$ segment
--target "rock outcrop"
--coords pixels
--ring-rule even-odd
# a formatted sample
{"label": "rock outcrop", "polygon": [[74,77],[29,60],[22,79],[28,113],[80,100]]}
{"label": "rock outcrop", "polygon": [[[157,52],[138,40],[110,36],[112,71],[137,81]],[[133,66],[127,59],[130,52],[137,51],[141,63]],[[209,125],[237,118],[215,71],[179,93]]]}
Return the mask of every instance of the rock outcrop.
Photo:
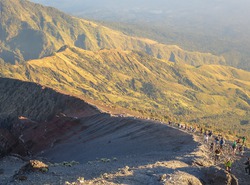
{"label": "rock outcrop", "polygon": [[203,169],[206,179],[206,183],[210,184],[219,185],[223,184],[228,185],[238,185],[238,181],[236,177],[235,176],[216,166],[211,166],[211,167]]}

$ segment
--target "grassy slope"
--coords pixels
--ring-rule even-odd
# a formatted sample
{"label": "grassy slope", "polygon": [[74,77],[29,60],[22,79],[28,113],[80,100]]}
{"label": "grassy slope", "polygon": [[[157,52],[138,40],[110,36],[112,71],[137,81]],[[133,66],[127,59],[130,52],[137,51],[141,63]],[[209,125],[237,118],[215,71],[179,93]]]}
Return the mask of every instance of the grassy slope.
{"label": "grassy slope", "polygon": [[227,129],[229,133],[234,133],[247,134],[246,132],[250,127],[250,73],[245,71],[230,67],[215,65],[207,65],[196,67],[171,62],[164,60],[160,60],[140,52],[125,51],[114,49],[110,50],[92,51],[88,51],[73,47],[68,47],[52,56],[37,60],[28,61],[27,63],[14,65],[2,64],[0,70],[0,76],[14,78],[29,81],[36,82],[73,95],[89,97],[96,100],[102,101],[111,106],[124,107],[140,113],[146,117],[149,116],[156,117],[160,119],[172,119],[204,124],[208,127],[216,127],[219,129]]}
{"label": "grassy slope", "polygon": [[[218,126],[226,129],[230,124],[230,132],[236,131],[243,134],[249,127],[250,116],[249,84],[249,73],[244,71],[228,67],[216,65],[193,67],[184,64],[191,64],[195,66],[206,64],[225,64],[224,58],[215,56],[208,53],[189,52],[183,50],[177,46],[169,46],[147,39],[127,36],[121,32],[112,30],[108,28],[89,21],[71,17],[55,9],[33,4],[25,0],[0,0],[1,11],[0,38],[1,55],[3,59],[9,58],[12,64],[15,59],[22,60],[36,58],[49,55],[64,45],[76,46],[85,49],[69,48],[53,55],[39,60],[32,60],[26,63],[13,65],[6,64],[0,59],[0,72],[1,76],[36,82],[70,94],[88,97],[104,102],[112,106],[121,106],[140,113],[144,116],[158,117],[160,119],[178,119],[210,126]],[[149,54],[154,57],[148,56],[142,52]],[[174,64],[168,60],[176,61]]]}
{"label": "grassy slope", "polygon": [[225,59],[208,53],[190,52],[183,50],[177,46],[171,45],[166,45],[147,39],[127,36],[121,32],[113,30],[95,23],[67,15],[53,8],[50,8],[35,4],[25,0],[0,0],[1,10],[0,23],[0,46],[2,47],[1,56],[6,62],[14,63],[16,59],[18,61],[40,58],[49,55],[60,48],[64,45],[76,46],[85,49],[95,51],[105,48],[108,49],[114,48],[115,49],[142,51],[159,58],[169,59],[170,58],[175,61],[194,65],[209,64],[225,64]]}
{"label": "grassy slope", "polygon": [[206,29],[210,31],[202,31],[189,22],[186,24],[175,25],[178,21],[174,21],[174,26],[169,26],[173,23],[166,18],[166,20],[157,22],[153,21],[149,22],[129,23],[120,23],[115,20],[113,20],[117,22],[102,22],[102,24],[114,29],[119,30],[129,35],[145,37],[150,39],[155,40],[168,45],[176,44],[186,50],[189,50],[203,52],[209,52],[215,55],[220,55],[224,57],[228,65],[250,71],[250,57],[249,52],[250,45],[248,32],[241,27],[234,26],[233,29],[237,30],[237,32],[241,32],[242,34],[237,33],[237,37],[230,35],[226,35],[222,29],[219,33],[208,28]]}

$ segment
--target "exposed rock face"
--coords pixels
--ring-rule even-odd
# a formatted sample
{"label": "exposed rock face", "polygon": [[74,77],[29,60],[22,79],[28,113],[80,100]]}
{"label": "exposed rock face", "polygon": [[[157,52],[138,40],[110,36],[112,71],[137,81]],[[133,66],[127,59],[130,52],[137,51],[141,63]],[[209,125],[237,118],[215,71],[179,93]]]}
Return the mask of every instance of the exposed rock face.
{"label": "exposed rock face", "polygon": [[[56,137],[57,134],[64,134],[70,126],[80,124],[75,117],[85,117],[100,113],[97,109],[81,100],[76,98],[58,93],[52,90],[33,83],[28,83],[10,79],[5,79],[1,78],[0,82],[0,150],[2,155],[12,152],[22,155],[28,155],[28,150],[35,147],[34,151],[39,151],[42,144],[45,148],[52,141],[48,138],[45,139],[46,135],[45,132],[49,131],[53,133],[48,135]],[[38,145],[37,145],[32,141],[37,139]],[[60,130],[60,132],[56,132],[56,130]],[[53,122],[56,124],[49,124]]]}
{"label": "exposed rock face", "polygon": [[30,160],[26,165],[22,167],[20,173],[23,173],[31,171],[37,171],[44,172],[48,170],[48,165],[42,162],[43,161],[34,160]]}

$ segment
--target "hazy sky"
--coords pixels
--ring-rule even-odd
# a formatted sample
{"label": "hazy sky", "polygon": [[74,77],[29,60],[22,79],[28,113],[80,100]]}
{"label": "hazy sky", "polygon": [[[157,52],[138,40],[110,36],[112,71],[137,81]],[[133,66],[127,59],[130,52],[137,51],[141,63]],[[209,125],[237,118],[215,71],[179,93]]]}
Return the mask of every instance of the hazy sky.
{"label": "hazy sky", "polygon": [[139,13],[145,13],[166,14],[174,16],[182,16],[185,18],[190,15],[193,18],[192,16],[200,16],[204,19],[213,18],[216,20],[221,19],[227,21],[248,21],[250,16],[250,0],[153,0],[111,0],[31,0],[31,1],[39,3],[46,5],[55,7],[68,13],[75,15],[80,15],[84,17],[92,16],[95,18],[104,18],[101,14],[102,12],[107,14],[107,10],[111,16],[113,12],[117,17],[121,13],[127,12],[132,13],[134,12]]}
{"label": "hazy sky", "polygon": [[114,8],[123,9],[123,8],[130,9],[141,9],[145,8],[150,9],[171,9],[175,8],[180,9],[180,8],[188,10],[203,9],[208,9],[206,10],[217,8],[221,9],[224,11],[229,11],[231,10],[239,12],[243,10],[250,10],[250,0],[153,0],[125,0],[127,1],[119,0],[52,0],[54,1],[48,0],[32,0],[30,1],[41,3],[41,4],[53,6],[67,11],[72,11],[73,9],[78,10],[84,9],[88,7],[95,8],[110,8],[110,9]]}
{"label": "hazy sky", "polygon": [[108,21],[127,22],[133,22],[145,20],[145,21],[154,23],[153,21],[159,22],[170,19],[179,24],[186,23],[203,25],[207,24],[211,25],[212,23],[219,25],[223,24],[223,27],[239,27],[237,26],[246,27],[250,24],[250,0],[153,0],[102,0],[31,0],[31,1],[55,7],[63,11],[73,15],[91,19]]}

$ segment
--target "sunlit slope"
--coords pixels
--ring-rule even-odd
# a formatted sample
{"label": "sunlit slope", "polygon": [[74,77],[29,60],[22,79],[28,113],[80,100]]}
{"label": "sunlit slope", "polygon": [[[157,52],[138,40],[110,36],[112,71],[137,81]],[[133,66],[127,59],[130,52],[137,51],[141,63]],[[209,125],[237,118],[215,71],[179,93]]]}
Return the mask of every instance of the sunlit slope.
{"label": "sunlit slope", "polygon": [[28,61],[27,63],[14,65],[2,64],[0,70],[1,76],[36,82],[70,94],[81,96],[82,95],[113,105],[120,106],[140,112],[143,114],[163,118],[176,118],[188,121],[202,123],[211,125],[220,123],[222,126],[230,124],[244,129],[249,126],[250,114],[250,73],[245,71],[230,67],[215,65],[206,65],[198,67],[194,67],[189,65],[180,65],[173,62],[158,59],[141,52],[137,52],[117,50],[88,51],[77,48],[69,47],[64,47],[60,52],[56,53],[52,56],[37,60]]}
{"label": "sunlit slope", "polygon": [[190,52],[183,50],[177,46],[171,45],[164,45],[152,40],[141,38],[131,37],[122,33],[83,19],[76,18],[63,13],[53,8],[46,7],[23,0],[0,0],[1,13],[0,20],[0,60],[2,59],[6,62],[13,63],[16,61],[21,61],[40,58],[51,54],[56,51],[64,45],[76,46],[88,50],[96,51],[104,48],[109,49],[133,50],[146,52],[147,53],[158,58],[162,58],[176,62],[186,63],[191,65],[212,64],[225,64],[225,59],[208,53]]}

